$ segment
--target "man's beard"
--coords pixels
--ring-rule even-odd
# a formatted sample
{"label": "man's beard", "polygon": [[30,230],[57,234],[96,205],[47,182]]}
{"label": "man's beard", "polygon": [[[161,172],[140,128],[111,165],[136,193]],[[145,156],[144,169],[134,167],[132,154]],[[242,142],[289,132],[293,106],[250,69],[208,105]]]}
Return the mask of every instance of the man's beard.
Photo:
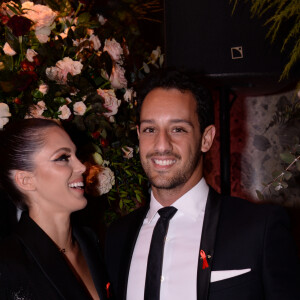
{"label": "man's beard", "polygon": [[[183,185],[190,179],[195,170],[199,164],[203,153],[199,150],[195,155],[190,158],[182,169],[177,171],[172,177],[168,177],[168,175],[164,176],[165,171],[157,172],[162,174],[160,175],[151,176],[152,172],[148,165],[148,161],[144,162],[142,160],[142,165],[150,183],[154,187],[158,189],[162,189],[171,190]],[[161,156],[169,155],[176,156],[177,160],[181,160],[181,156],[173,154],[169,152],[170,153],[157,153],[153,154],[149,155],[149,159],[154,154],[156,157]]]}

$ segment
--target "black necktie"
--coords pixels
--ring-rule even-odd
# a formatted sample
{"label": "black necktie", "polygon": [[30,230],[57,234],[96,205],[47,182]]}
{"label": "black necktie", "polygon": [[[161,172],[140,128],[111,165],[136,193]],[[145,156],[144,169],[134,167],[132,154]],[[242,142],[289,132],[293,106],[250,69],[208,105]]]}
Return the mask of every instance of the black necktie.
{"label": "black necktie", "polygon": [[144,300],[160,300],[160,292],[161,278],[163,258],[165,238],[167,234],[169,222],[172,217],[173,217],[177,210],[175,207],[169,206],[171,207],[165,207],[158,210],[160,217],[155,226],[153,232],[150,247],[148,258],[146,276],[144,298]]}

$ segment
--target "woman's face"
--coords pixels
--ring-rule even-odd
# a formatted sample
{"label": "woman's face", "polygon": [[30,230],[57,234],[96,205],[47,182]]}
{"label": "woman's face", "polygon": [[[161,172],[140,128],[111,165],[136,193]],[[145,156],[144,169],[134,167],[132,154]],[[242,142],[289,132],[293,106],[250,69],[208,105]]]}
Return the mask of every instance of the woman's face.
{"label": "woman's face", "polygon": [[76,150],[75,146],[65,131],[58,127],[53,127],[45,130],[43,134],[45,138],[45,143],[41,149],[37,151],[33,158],[34,166],[33,176],[34,190],[30,195],[29,202],[30,209],[36,209],[41,210],[46,209],[48,213],[55,212],[70,213],[81,209],[85,207],[87,202],[84,196],[84,185],[82,175],[86,168],[77,158],[75,154]]}

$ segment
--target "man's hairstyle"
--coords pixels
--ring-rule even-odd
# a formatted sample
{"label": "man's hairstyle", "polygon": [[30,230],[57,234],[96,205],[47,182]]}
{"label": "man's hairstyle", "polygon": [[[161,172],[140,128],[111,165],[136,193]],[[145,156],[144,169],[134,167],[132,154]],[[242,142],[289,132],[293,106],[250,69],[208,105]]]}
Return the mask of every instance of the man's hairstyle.
{"label": "man's hairstyle", "polygon": [[204,129],[208,126],[214,123],[214,113],[213,102],[211,98],[210,92],[201,84],[195,75],[190,73],[175,69],[165,68],[167,69],[161,69],[155,72],[151,72],[141,83],[138,88],[137,92],[138,110],[138,114],[137,119],[139,124],[140,118],[139,120],[142,105],[144,100],[148,93],[157,88],[167,89],[176,89],[182,92],[188,91],[192,93],[195,98],[197,106],[197,113],[200,126],[200,130],[203,134]]}

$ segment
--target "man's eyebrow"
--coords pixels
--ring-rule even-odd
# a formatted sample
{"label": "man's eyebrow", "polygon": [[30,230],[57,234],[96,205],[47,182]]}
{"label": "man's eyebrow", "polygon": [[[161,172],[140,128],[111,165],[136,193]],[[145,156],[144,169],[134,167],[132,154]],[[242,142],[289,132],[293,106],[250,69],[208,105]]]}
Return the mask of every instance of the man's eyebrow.
{"label": "man's eyebrow", "polygon": [[[174,124],[179,123],[184,123],[192,127],[194,127],[193,123],[187,120],[183,119],[173,119],[169,121],[171,122],[170,123]],[[140,124],[146,123],[147,124],[154,124],[155,122],[154,120],[150,119],[144,119],[146,120],[142,120],[141,119]]]}
{"label": "man's eyebrow", "polygon": [[192,127],[194,127],[193,123],[187,120],[183,119],[173,119],[169,122],[174,123],[184,123]]}

